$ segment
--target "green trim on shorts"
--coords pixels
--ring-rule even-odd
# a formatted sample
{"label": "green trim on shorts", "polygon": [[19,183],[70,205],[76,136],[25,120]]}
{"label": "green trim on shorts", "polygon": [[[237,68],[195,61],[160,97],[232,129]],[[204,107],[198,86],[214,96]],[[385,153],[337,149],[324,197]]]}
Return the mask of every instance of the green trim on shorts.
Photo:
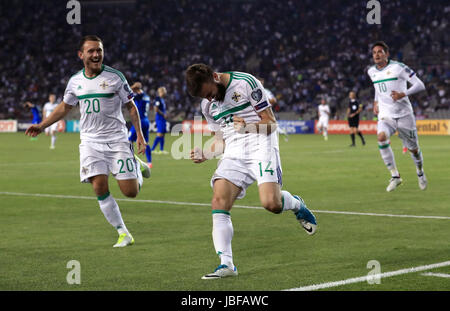
{"label": "green trim on shorts", "polygon": [[220,213],[228,215],[230,215],[230,212],[225,210],[212,210],[212,214],[216,214]]}
{"label": "green trim on shorts", "polygon": [[384,145],[379,145],[378,148],[380,149],[384,149],[390,147],[390,144],[389,143]]}
{"label": "green trim on shorts", "polygon": [[101,196],[97,196],[97,198],[99,201],[103,201],[104,200],[108,197],[109,197],[110,193],[109,190],[107,193]]}

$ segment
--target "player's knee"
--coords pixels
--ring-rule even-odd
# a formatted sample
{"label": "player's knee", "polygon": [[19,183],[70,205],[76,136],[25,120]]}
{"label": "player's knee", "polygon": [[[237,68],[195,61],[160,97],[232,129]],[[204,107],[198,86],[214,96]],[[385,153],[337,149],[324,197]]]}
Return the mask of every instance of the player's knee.
{"label": "player's knee", "polygon": [[98,196],[102,196],[106,194],[109,191],[108,186],[107,184],[99,183],[93,183],[93,189],[96,195]]}
{"label": "player's knee", "polygon": [[223,198],[218,196],[213,196],[211,203],[212,209],[215,210],[215,209],[222,210],[228,210],[229,208],[229,204],[226,199]]}
{"label": "player's knee", "polygon": [[381,142],[386,141],[387,139],[387,137],[385,133],[383,132],[382,132],[378,134],[377,137],[378,141]]}

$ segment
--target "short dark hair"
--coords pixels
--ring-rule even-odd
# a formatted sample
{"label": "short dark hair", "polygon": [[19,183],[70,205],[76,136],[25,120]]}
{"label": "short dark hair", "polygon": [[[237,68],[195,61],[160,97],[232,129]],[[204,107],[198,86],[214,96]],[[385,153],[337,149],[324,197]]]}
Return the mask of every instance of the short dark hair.
{"label": "short dark hair", "polygon": [[373,44],[371,49],[374,50],[372,49],[376,46],[381,46],[383,49],[385,53],[389,52],[389,48],[387,44],[383,41],[378,41]]}
{"label": "short dark hair", "polygon": [[94,41],[101,42],[103,45],[103,42],[100,37],[99,37],[95,35],[85,35],[87,36],[83,36],[78,45],[79,51],[82,51],[83,49],[84,43],[87,41]]}
{"label": "short dark hair", "polygon": [[185,73],[185,77],[187,85],[187,89],[189,94],[194,97],[198,96],[201,91],[202,86],[204,83],[213,82],[214,80],[213,76],[214,72],[212,68],[205,64],[194,64],[189,66]]}

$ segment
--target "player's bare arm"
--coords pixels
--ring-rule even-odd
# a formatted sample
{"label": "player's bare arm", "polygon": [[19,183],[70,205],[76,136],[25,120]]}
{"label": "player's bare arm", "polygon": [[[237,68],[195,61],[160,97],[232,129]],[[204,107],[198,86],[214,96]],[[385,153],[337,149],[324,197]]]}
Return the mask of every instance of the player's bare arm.
{"label": "player's bare arm", "polygon": [[41,123],[32,125],[25,131],[25,135],[31,136],[34,137],[38,135],[42,132],[44,131],[44,129],[56,122],[64,118],[69,112],[72,108],[72,106],[67,104],[63,101],[62,101],[48,117],[44,119]]}
{"label": "player's bare arm", "polygon": [[133,100],[132,100],[128,102],[127,101],[126,106],[129,112],[131,121],[133,125],[136,130],[137,138],[136,137],[136,142],[139,154],[144,154],[145,152],[146,145],[147,145],[143,136],[139,114],[135,104]]}
{"label": "player's bare arm", "polygon": [[214,140],[210,147],[206,150],[203,150],[198,147],[195,147],[195,148],[191,150],[190,156],[191,160],[195,163],[201,163],[207,160],[211,159],[220,155],[223,154],[225,147],[225,142],[224,140],[221,132],[216,132],[211,133],[214,135]]}
{"label": "player's bare arm", "polygon": [[375,115],[378,115],[379,110],[378,107],[378,102],[376,101],[374,101],[373,106],[373,111]]}
{"label": "player's bare arm", "polygon": [[243,118],[237,116],[233,116],[233,121],[235,130],[240,133],[264,133],[269,135],[275,131],[277,127],[277,123],[275,117],[271,108],[270,107],[266,109],[258,113],[258,114],[261,119],[258,123],[251,123],[247,124]]}

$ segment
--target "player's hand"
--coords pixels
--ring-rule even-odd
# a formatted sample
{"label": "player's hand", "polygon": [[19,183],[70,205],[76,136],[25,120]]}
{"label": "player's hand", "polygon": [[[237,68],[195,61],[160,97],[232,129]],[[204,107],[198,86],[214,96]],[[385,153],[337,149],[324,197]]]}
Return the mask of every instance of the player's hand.
{"label": "player's hand", "polygon": [[41,133],[43,132],[43,130],[39,124],[34,124],[27,128],[26,132],[25,130],[25,135],[32,136],[30,137],[35,137]]}
{"label": "player's hand", "polygon": [[398,93],[400,92],[392,91],[390,96],[391,96],[394,101],[396,101],[406,96],[405,95],[403,92]]}
{"label": "player's hand", "polygon": [[143,138],[141,137],[137,137],[136,142],[138,154],[144,154],[146,149],[147,144]]}
{"label": "player's hand", "polygon": [[201,163],[207,160],[204,155],[202,150],[200,148],[196,147],[195,148],[191,150],[190,155],[191,160],[195,163]]}
{"label": "player's hand", "polygon": [[245,129],[246,125],[246,123],[244,119],[240,117],[236,116],[233,116],[233,122],[235,130],[239,133],[243,133]]}

